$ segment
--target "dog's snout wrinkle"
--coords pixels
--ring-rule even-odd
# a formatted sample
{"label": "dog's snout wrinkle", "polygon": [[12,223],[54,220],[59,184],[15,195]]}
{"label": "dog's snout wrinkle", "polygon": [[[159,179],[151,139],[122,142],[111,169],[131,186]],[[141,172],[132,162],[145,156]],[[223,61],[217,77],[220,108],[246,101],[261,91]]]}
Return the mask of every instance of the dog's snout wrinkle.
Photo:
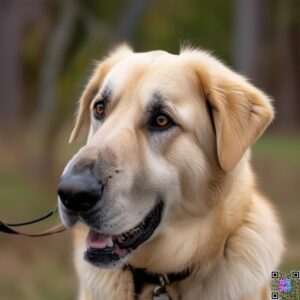
{"label": "dog's snout wrinkle", "polygon": [[79,173],[85,170],[85,169],[89,169],[92,170],[94,168],[95,162],[93,159],[80,159],[74,166],[74,172],[78,172]]}

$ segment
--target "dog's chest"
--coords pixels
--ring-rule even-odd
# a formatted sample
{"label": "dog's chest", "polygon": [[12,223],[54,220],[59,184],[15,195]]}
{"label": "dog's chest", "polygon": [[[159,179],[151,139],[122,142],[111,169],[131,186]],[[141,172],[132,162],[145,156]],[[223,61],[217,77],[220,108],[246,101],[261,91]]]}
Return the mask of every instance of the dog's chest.
{"label": "dog's chest", "polygon": [[108,270],[102,269],[95,273],[93,277],[89,276],[89,282],[86,282],[88,285],[95,299],[103,300],[106,299],[115,300],[119,300],[121,296],[122,300],[179,300],[176,284],[160,292],[157,292],[158,286],[150,284],[149,285],[145,285],[139,295],[136,295],[134,291],[134,284],[133,277],[131,273],[127,271],[115,270]]}

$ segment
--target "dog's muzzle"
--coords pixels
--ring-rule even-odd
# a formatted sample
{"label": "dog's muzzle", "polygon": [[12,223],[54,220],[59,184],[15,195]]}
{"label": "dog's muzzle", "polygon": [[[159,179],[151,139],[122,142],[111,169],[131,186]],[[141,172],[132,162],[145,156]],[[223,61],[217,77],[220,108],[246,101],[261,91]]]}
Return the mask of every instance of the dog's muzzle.
{"label": "dog's muzzle", "polygon": [[[58,193],[60,201],[59,206],[62,219],[67,227],[72,227],[78,221],[85,223],[89,228],[86,238],[86,250],[84,254],[85,260],[97,267],[114,267],[123,263],[128,255],[151,237],[161,221],[164,204],[161,195],[154,195],[153,204],[137,224],[134,224],[131,229],[123,232],[112,232],[108,233],[104,228],[109,223],[105,209],[103,209],[103,204],[107,198],[107,194],[103,195],[105,191],[109,190],[108,182],[100,180],[96,173],[101,171],[99,165],[97,166],[89,160],[82,160],[75,157],[67,166],[64,172],[58,187]],[[104,216],[107,220],[102,220]],[[123,214],[120,210],[119,214]],[[98,213],[102,211],[102,214]],[[104,191],[105,186],[107,187]]]}

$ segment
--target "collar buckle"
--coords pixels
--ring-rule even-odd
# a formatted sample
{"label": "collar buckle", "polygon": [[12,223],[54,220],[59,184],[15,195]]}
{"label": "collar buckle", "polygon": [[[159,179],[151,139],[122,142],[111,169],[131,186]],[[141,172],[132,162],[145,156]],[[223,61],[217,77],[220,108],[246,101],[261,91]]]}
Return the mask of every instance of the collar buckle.
{"label": "collar buckle", "polygon": [[171,300],[170,296],[169,295],[166,290],[165,286],[159,285],[155,287],[153,291],[153,298],[151,299],[156,300]]}

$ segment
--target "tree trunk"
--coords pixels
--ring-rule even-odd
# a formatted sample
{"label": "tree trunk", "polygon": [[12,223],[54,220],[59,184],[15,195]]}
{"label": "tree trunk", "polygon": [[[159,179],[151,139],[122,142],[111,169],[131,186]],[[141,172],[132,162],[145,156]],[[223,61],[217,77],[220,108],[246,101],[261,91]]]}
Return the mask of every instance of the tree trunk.
{"label": "tree trunk", "polygon": [[120,20],[116,30],[116,34],[117,40],[116,42],[128,42],[132,44],[134,43],[135,34],[138,26],[138,24],[150,0],[132,0],[125,8],[123,13],[120,18]]}
{"label": "tree trunk", "polygon": [[24,33],[30,23],[36,18],[40,17],[48,0],[28,0],[24,1],[16,0],[2,0],[0,4],[0,38],[1,42],[0,53],[0,64],[1,68],[0,73],[0,89],[1,93],[0,102],[0,122],[6,125],[14,125],[22,119],[22,115],[24,102],[24,90],[22,74],[22,52]]}
{"label": "tree trunk", "polygon": [[256,84],[260,86],[264,86],[265,76],[264,67],[265,55],[268,44],[267,27],[267,19],[268,1],[264,0],[235,0],[234,9],[234,29],[233,60],[235,68],[252,80]]}
{"label": "tree trunk", "polygon": [[275,92],[278,99],[278,128],[285,131],[294,130],[300,126],[300,87],[299,83],[300,77],[300,15],[300,8],[299,1],[295,0],[287,0],[289,1],[280,2],[278,6],[276,43],[277,45],[277,57],[278,71],[277,82]]}
{"label": "tree trunk", "polygon": [[66,56],[70,47],[73,37],[75,25],[79,14],[79,9],[78,0],[68,0],[60,2],[60,15],[46,49],[45,55],[41,66],[41,70],[39,88],[39,100],[36,112],[36,116],[35,123],[37,144],[40,144],[35,153],[31,153],[30,161],[34,161],[34,165],[31,164],[31,168],[36,173],[48,179],[53,175],[54,155],[55,148],[53,144],[56,136],[63,119],[61,115],[59,116],[57,112],[60,98],[59,91],[59,81],[62,75],[66,60]]}

